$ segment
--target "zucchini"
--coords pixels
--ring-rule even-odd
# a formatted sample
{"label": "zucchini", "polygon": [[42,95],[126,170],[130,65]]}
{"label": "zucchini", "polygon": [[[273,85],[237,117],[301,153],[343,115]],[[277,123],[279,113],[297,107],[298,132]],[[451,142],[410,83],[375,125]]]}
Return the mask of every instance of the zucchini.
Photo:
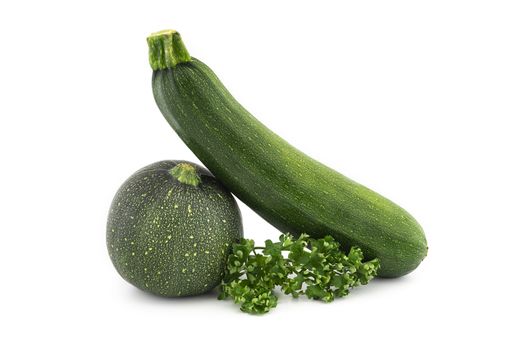
{"label": "zucchini", "polygon": [[185,143],[214,175],[234,194],[267,221],[282,231],[294,234],[306,233],[319,239],[329,233],[347,250],[352,246],[360,246],[367,259],[378,257],[381,263],[380,277],[397,277],[408,273],[416,268],[427,254],[427,243],[422,228],[410,214],[389,200],[305,155],[267,128],[237,102],[209,67],[189,55],[178,32],[168,30],[152,34],[148,39],[150,64],[153,70],[152,84],[155,101],[165,118]]}
{"label": "zucchini", "polygon": [[110,257],[119,274],[126,280],[140,289],[159,295],[173,297],[195,295],[205,293],[219,284],[222,278],[231,245],[243,236],[240,212],[234,198],[206,169],[190,162],[172,161],[163,161],[152,164],[137,171],[119,189],[112,203],[107,223],[107,246]]}

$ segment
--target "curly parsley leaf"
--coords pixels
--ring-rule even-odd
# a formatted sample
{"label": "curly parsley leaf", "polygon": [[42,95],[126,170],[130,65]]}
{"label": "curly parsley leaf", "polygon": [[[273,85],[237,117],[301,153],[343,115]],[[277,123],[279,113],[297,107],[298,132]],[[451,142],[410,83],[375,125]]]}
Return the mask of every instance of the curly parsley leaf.
{"label": "curly parsley leaf", "polygon": [[335,298],[347,296],[352,288],[366,284],[377,275],[380,264],[378,258],[363,263],[363,251],[353,246],[347,254],[342,251],[338,242],[329,236],[319,239],[315,239],[303,234],[296,238],[289,234],[282,234],[277,242],[265,241],[265,247],[255,247],[254,241],[249,239],[241,239],[239,243],[233,245],[232,253],[228,257],[225,275],[221,284],[219,299],[232,299],[235,303],[240,304],[242,311],[253,314],[262,314],[277,306],[278,297],[272,292],[276,287],[280,287],[282,292],[295,298],[304,295],[311,299],[332,302]]}

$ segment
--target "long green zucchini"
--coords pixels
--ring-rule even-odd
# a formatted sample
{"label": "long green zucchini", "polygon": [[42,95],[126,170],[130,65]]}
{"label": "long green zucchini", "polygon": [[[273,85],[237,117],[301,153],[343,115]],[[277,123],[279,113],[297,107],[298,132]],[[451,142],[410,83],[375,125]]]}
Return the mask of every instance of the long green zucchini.
{"label": "long green zucchini", "polygon": [[212,71],[203,63],[189,55],[178,32],[169,30],[153,34],[148,38],[150,63],[153,70],[152,86],[155,100],[163,115],[186,144],[216,177],[241,200],[279,230],[297,235],[303,232],[315,237],[321,237],[329,233],[347,249],[354,245],[362,248],[367,259],[378,257],[381,263],[380,277],[397,277],[408,273],[416,268],[427,254],[427,244],[422,228],[410,214],[389,200],[309,157],[293,147],[262,124],[237,102]]}

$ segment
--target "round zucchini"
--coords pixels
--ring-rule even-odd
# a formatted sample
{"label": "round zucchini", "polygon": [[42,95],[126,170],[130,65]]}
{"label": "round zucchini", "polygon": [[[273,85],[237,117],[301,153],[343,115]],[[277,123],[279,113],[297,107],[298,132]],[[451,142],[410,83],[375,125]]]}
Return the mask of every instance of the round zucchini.
{"label": "round zucchini", "polygon": [[159,295],[172,297],[202,294],[210,290],[219,284],[223,275],[227,257],[232,244],[240,239],[243,235],[240,211],[233,196],[204,168],[186,161],[161,161],[138,170],[119,189],[112,202],[107,223],[107,248],[114,266],[123,278],[140,289]]}

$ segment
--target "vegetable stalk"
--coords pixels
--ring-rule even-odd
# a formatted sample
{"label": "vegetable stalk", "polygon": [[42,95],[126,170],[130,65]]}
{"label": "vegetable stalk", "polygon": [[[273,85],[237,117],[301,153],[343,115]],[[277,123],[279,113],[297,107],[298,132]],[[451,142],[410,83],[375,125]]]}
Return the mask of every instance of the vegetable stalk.
{"label": "vegetable stalk", "polygon": [[149,47],[149,61],[153,70],[157,70],[175,67],[177,64],[191,61],[191,57],[188,52],[178,32],[173,30],[164,30],[152,34],[146,39]]}

